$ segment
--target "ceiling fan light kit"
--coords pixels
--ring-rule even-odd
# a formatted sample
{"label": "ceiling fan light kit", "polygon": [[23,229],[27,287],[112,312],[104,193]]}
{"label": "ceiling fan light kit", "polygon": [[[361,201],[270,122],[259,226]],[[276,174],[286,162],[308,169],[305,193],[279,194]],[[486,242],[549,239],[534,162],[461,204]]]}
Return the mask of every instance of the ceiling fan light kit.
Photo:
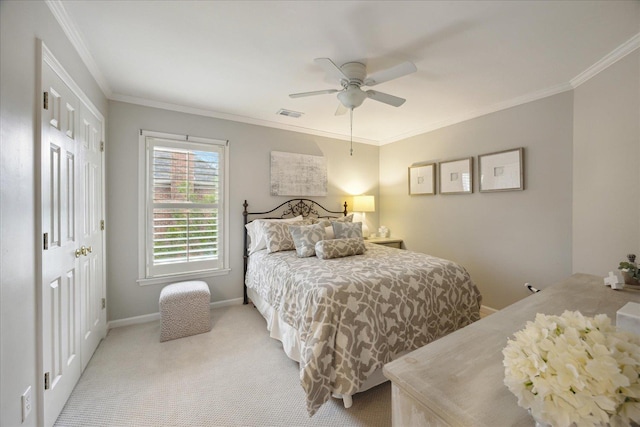
{"label": "ceiling fan light kit", "polygon": [[364,101],[367,97],[367,94],[358,87],[359,86],[349,84],[344,91],[339,92],[337,96],[340,102],[348,109],[353,109],[360,106]]}

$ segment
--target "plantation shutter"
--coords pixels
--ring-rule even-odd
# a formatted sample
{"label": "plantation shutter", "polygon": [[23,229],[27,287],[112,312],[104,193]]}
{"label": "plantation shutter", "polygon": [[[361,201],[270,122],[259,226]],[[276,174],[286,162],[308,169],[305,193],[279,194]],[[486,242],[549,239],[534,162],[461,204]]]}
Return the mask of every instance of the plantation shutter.
{"label": "plantation shutter", "polygon": [[224,142],[212,143],[181,141],[152,137],[147,137],[147,192],[147,277],[155,277],[183,273],[213,270],[223,268],[223,200],[224,161],[225,151]]}

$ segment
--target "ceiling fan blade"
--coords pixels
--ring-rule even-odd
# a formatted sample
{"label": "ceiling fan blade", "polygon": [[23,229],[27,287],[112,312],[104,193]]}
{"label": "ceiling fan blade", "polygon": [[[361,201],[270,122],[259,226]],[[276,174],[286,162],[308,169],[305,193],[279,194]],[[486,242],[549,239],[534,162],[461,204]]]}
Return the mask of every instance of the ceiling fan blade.
{"label": "ceiling fan blade", "polygon": [[335,114],[336,116],[340,115],[344,115],[348,110],[342,103],[339,103],[338,107],[336,110]]}
{"label": "ceiling fan blade", "polygon": [[416,66],[412,63],[407,61],[390,68],[376,72],[366,78],[363,84],[365,86],[372,86],[388,81],[410,74],[417,71]]}
{"label": "ceiling fan blade", "polygon": [[336,78],[340,81],[345,80],[349,81],[349,77],[329,58],[317,58],[313,60],[324,69],[327,74]]}
{"label": "ceiling fan blade", "polygon": [[384,93],[372,90],[366,91],[367,97],[380,102],[396,107],[398,107],[404,104],[406,100],[402,98],[391,95]]}
{"label": "ceiling fan blade", "polygon": [[328,90],[323,90],[308,92],[290,94],[289,97],[294,98],[298,98],[302,97],[318,95],[325,94],[329,94],[339,92],[339,90],[335,89],[326,89]]}

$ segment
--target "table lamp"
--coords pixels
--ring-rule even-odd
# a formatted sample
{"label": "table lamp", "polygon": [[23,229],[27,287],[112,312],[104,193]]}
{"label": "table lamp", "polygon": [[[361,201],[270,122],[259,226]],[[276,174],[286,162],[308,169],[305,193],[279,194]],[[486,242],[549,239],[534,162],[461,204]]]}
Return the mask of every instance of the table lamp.
{"label": "table lamp", "polygon": [[361,212],[363,220],[362,229],[362,233],[364,238],[368,238],[370,234],[368,227],[366,223],[366,212],[375,212],[375,201],[374,196],[370,195],[360,195],[353,197],[353,212]]}

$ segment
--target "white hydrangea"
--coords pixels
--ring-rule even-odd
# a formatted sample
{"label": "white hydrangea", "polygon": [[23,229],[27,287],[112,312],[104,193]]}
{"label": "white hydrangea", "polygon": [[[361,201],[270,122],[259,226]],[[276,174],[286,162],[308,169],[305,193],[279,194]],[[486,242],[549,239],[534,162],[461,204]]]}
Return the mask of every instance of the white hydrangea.
{"label": "white hydrangea", "polygon": [[616,330],[607,315],[598,315],[592,318],[583,316],[579,311],[566,311],[560,316],[537,314],[534,322],[529,321],[523,330],[518,331],[503,350],[505,371],[505,384],[517,398],[520,406],[529,409],[535,418],[557,427],[610,425],[615,426],[629,426],[631,421],[640,422],[640,336]]}

